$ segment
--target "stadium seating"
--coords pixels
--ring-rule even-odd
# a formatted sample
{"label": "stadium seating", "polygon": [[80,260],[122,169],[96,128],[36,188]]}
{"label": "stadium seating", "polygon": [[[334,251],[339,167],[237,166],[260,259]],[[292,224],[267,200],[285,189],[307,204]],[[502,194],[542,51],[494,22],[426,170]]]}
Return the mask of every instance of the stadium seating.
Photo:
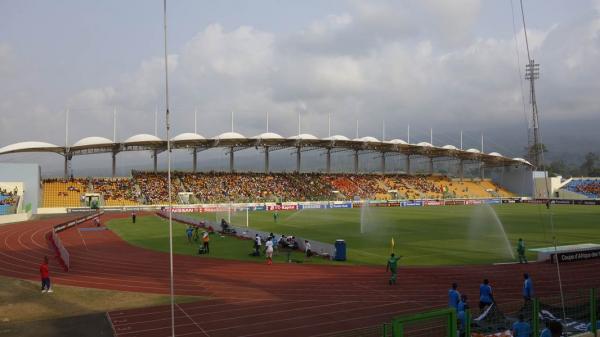
{"label": "stadium seating", "polygon": [[51,179],[43,181],[43,207],[76,207],[81,206],[81,195],[87,191],[87,180],[83,179],[60,180],[58,179]]}
{"label": "stadium seating", "polygon": [[[363,199],[380,200],[397,198],[410,199],[472,198],[513,197],[511,193],[489,181],[452,180],[443,176],[401,175],[359,174],[279,173],[241,173],[213,172],[203,173],[173,172],[172,199],[177,204],[179,192],[192,192],[189,203],[259,202],[306,201]],[[86,191],[102,194],[105,206],[122,206],[140,204],[164,204],[168,203],[167,184],[167,174],[163,172],[153,173],[133,171],[133,178],[98,178],[67,180],[45,180],[44,185],[44,207],[72,207],[81,205],[80,198]],[[396,195],[390,191],[397,191]]]}
{"label": "stadium seating", "polygon": [[564,187],[566,190],[577,193],[584,196],[588,198],[600,198],[600,179],[596,178],[574,178]]}
{"label": "stadium seating", "polygon": [[[152,173],[132,171],[134,183],[140,187],[142,197],[147,204],[166,204],[168,201],[168,190],[167,173]],[[172,181],[172,187],[171,194],[172,200],[177,200],[177,196],[178,192],[184,192],[178,178],[174,173]]]}
{"label": "stadium seating", "polygon": [[91,178],[91,192],[98,193],[102,195],[104,201],[104,205],[109,206],[120,206],[135,205],[141,203],[137,200],[141,197],[141,193],[133,180],[129,178]]}

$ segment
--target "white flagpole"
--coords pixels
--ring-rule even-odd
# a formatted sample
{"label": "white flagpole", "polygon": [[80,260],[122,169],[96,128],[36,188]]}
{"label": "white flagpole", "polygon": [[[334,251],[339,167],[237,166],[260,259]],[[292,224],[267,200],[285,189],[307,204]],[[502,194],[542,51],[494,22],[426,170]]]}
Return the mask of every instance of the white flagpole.
{"label": "white flagpole", "polygon": [[116,107],[114,107],[113,114],[113,142],[116,143],[116,134],[117,130],[116,123],[117,115],[117,111]]}
{"label": "white flagpole", "polygon": [[171,177],[171,146],[170,142],[169,105],[168,69],[167,24],[167,0],[163,0],[164,39],[164,54],[165,76],[165,92],[166,114],[166,133],[167,147],[168,169],[168,190],[169,212],[169,256],[170,278],[170,293],[171,315],[171,336],[175,337],[175,333],[174,286],[173,257],[173,239],[172,210],[173,206],[171,192],[172,188]]}

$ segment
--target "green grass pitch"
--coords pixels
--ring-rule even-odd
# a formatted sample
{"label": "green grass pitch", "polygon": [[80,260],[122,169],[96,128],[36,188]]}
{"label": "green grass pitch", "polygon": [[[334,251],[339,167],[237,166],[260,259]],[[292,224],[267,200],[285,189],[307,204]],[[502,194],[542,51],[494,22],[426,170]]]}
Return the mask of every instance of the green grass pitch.
{"label": "green grass pitch", "polygon": [[[249,212],[249,226],[261,230],[305,237],[314,240],[333,243],[337,239],[344,239],[348,247],[348,263],[359,264],[384,264],[391,251],[391,238],[395,240],[395,253],[404,256],[401,263],[405,265],[450,265],[481,264],[513,261],[509,250],[515,251],[516,240],[522,237],[528,248],[553,246],[553,235],[557,236],[558,245],[581,243],[600,243],[600,207],[588,206],[555,205],[548,211],[544,205],[508,204],[490,207],[486,206],[402,207],[355,209],[325,209],[293,211],[279,211],[279,219],[275,224],[272,212]],[[150,217],[147,224],[130,229],[125,220],[113,220],[109,226],[125,239],[142,247],[168,251],[167,233],[164,221]],[[220,240],[211,241],[216,257],[257,260],[248,256],[252,242],[215,236]],[[175,231],[175,253],[196,254],[190,248],[184,235],[184,225],[177,225]],[[235,226],[246,226],[246,212],[232,213],[231,221]],[[227,218],[227,213],[205,213],[191,215],[214,221],[222,217]],[[502,223],[509,241],[508,245],[496,220],[496,216]],[[227,252],[216,253],[220,244]],[[530,260],[535,259],[535,253],[527,253]],[[361,220],[364,230],[361,234]],[[324,262],[318,258],[315,262]]]}

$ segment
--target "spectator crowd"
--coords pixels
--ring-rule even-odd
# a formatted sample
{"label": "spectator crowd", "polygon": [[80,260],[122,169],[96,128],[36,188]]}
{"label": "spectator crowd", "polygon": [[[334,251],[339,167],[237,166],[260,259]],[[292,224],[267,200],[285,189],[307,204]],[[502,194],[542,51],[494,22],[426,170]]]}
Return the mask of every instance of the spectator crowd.
{"label": "spectator crowd", "polygon": [[[409,199],[426,198],[442,198],[449,195],[448,189],[462,188],[462,194],[471,194],[467,185],[453,186],[453,182],[446,177],[413,175],[348,174],[296,173],[240,173],[218,172],[194,173],[176,171],[172,173],[172,182],[171,197],[174,203],[178,203],[178,193],[183,192],[192,194],[185,203],[261,202],[310,201],[362,199],[378,199],[401,198]],[[45,180],[45,184],[58,184],[57,193],[63,196],[88,192],[100,193],[106,201],[121,201],[138,202],[146,204],[164,204],[168,202],[168,192],[167,172],[154,172],[132,171],[132,178],[97,178],[64,180],[56,179]],[[396,191],[398,195],[392,195],[389,191]],[[477,184],[469,181],[471,188]]]}

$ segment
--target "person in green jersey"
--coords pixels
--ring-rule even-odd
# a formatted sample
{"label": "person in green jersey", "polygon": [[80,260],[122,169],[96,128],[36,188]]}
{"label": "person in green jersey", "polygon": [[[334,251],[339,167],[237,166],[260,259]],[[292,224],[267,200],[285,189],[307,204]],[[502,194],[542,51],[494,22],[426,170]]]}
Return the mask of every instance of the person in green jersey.
{"label": "person in green jersey", "polygon": [[397,268],[398,262],[400,259],[400,257],[395,257],[395,253],[392,253],[387,263],[386,272],[391,270],[391,277],[389,281],[390,286],[391,285],[396,283],[397,273]]}
{"label": "person in green jersey", "polygon": [[519,261],[519,263],[528,263],[525,253],[526,250],[524,242],[521,237],[518,239],[517,250]]}

